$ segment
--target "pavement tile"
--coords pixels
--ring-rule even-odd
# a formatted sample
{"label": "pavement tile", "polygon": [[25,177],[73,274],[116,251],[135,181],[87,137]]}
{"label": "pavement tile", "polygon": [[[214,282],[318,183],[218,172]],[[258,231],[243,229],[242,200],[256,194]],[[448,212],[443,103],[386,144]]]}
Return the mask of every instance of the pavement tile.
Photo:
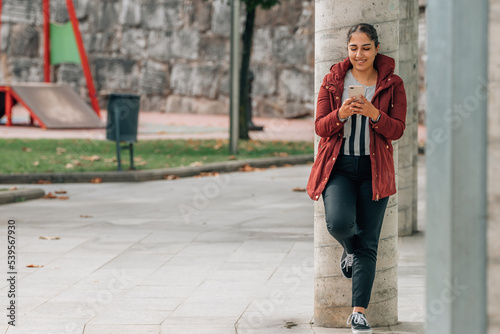
{"label": "pavement tile", "polygon": [[138,285],[126,291],[125,296],[134,298],[139,297],[150,298],[154,297],[165,298],[186,298],[196,289],[196,285],[177,285],[173,286],[145,285]]}
{"label": "pavement tile", "polygon": [[302,334],[314,334],[314,331],[309,323],[297,323],[293,321],[280,321],[268,323],[264,321],[263,322],[245,323],[240,321],[238,324],[238,334],[283,334],[287,333]]}
{"label": "pavement tile", "polygon": [[179,325],[163,324],[161,327],[161,334],[201,334],[199,333],[208,334],[236,334],[235,328],[233,324],[193,324],[187,323]]}
{"label": "pavement tile", "polygon": [[84,325],[70,322],[66,323],[54,323],[46,322],[42,323],[38,320],[39,321],[33,321],[21,319],[17,322],[15,327],[9,326],[7,331],[4,333],[11,334],[25,334],[58,333],[72,333],[79,334],[83,332]]}
{"label": "pavement tile", "polygon": [[184,302],[185,298],[142,297],[117,296],[108,307],[108,309],[118,312],[122,310],[129,311],[172,311],[176,309],[180,304]]}
{"label": "pavement tile", "polygon": [[229,317],[238,318],[246,308],[248,304],[248,300],[242,299],[236,299],[232,298],[221,302],[214,301],[210,302],[189,302],[187,301],[181,304],[176,310],[172,312],[172,317],[186,317],[195,314],[201,317]]}
{"label": "pavement tile", "polygon": [[132,310],[134,311],[121,310],[118,312],[114,310],[105,310],[101,312],[88,322],[88,324],[97,325],[114,325],[118,324],[125,325],[160,325],[166,318],[170,313],[170,311],[158,311]]}
{"label": "pavement tile", "polygon": [[166,265],[157,270],[142,281],[141,284],[154,285],[163,285],[167,286],[176,285],[191,285],[196,286],[202,283],[215,269],[211,266],[182,266]]}
{"label": "pavement tile", "polygon": [[88,323],[85,327],[83,334],[160,334],[160,325],[108,325],[94,324]]}

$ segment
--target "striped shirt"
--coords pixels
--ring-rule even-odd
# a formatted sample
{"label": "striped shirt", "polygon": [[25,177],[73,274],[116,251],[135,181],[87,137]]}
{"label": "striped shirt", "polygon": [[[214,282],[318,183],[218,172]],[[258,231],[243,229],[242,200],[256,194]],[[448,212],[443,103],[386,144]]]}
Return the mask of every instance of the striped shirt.
{"label": "striped shirt", "polygon": [[[357,156],[370,154],[370,129],[368,117],[361,115],[351,115],[344,124],[344,139],[342,145],[341,152],[345,155],[355,155]],[[375,92],[376,85],[370,86],[366,86],[361,84],[355,79],[350,70],[349,69],[344,80],[344,88],[342,96],[342,102],[349,98],[349,86],[353,85],[362,86],[366,89],[364,95],[368,101],[371,101]]]}

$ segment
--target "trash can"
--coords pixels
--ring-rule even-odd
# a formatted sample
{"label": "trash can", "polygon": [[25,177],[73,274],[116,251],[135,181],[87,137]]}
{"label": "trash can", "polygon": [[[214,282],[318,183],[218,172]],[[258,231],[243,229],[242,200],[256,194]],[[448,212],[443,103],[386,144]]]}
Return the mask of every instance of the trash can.
{"label": "trash can", "polygon": [[140,96],[132,94],[121,94],[113,93],[108,96],[107,117],[106,138],[109,140],[124,142],[136,142],[137,140],[138,117],[140,100]]}
{"label": "trash can", "polygon": [[[140,96],[132,94],[123,94],[113,93],[108,96],[107,117],[106,138],[116,142],[118,170],[122,170],[121,165],[121,160],[120,149],[130,149],[130,169],[134,169],[133,162],[133,143],[137,141],[138,118],[140,102]],[[126,142],[129,146],[120,146],[120,142]]]}

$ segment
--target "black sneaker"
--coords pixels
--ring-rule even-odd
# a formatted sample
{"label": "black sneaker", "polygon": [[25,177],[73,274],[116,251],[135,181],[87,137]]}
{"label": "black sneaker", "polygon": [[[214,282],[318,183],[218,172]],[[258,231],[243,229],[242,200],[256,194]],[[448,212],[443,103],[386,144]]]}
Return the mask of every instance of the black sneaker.
{"label": "black sneaker", "polygon": [[341,258],[340,265],[340,267],[341,271],[344,277],[349,278],[347,279],[352,279],[352,274],[353,258],[353,254],[347,254],[344,248]]}
{"label": "black sneaker", "polygon": [[355,334],[372,334],[372,330],[364,314],[360,312],[358,312],[350,315],[348,319],[347,324],[351,324],[352,333]]}

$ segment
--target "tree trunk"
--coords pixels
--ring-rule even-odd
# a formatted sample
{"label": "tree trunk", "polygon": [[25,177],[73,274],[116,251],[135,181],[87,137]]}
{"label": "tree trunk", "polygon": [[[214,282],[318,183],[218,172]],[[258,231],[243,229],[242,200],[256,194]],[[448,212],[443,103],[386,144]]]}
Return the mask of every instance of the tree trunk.
{"label": "tree trunk", "polygon": [[249,139],[248,130],[247,104],[248,96],[248,79],[252,46],[252,45],[255,16],[256,8],[249,10],[247,8],[246,16],[245,29],[243,34],[242,59],[240,73],[240,91],[239,114],[239,139]]}

